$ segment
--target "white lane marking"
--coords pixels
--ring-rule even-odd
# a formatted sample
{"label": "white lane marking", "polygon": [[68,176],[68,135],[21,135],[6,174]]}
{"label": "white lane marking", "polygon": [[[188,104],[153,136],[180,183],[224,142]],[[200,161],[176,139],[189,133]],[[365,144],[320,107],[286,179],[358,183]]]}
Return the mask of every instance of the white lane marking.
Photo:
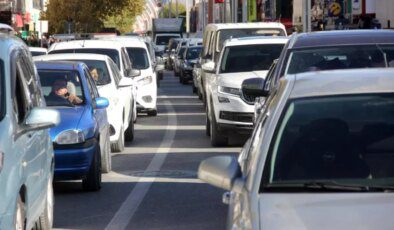
{"label": "white lane marking", "polygon": [[168,103],[157,103],[157,106],[165,106],[169,105],[174,106],[203,106],[203,103],[172,103],[166,102]]}
{"label": "white lane marking", "polygon": [[199,97],[197,96],[168,96],[162,95],[164,96],[159,96],[156,98],[161,99],[186,99],[191,98],[196,99]]}
{"label": "white lane marking", "polygon": [[203,183],[205,183],[197,178],[180,178],[160,177],[139,177],[122,174],[120,174],[115,172],[111,172],[107,174],[105,174],[105,178],[113,183],[129,182],[146,182],[175,183],[199,183],[197,184]]}
{"label": "white lane marking", "polygon": [[158,113],[157,116],[204,116],[207,114],[205,113]]}
{"label": "white lane marking", "polygon": [[[151,125],[135,125],[135,130],[205,130],[205,125],[191,125],[179,126],[175,126],[167,125],[169,126]],[[173,117],[174,116],[169,116],[169,119]]]}
{"label": "white lane marking", "polygon": [[[126,228],[133,216],[149,190],[154,180],[150,182],[143,182],[143,180],[138,180],[138,182],[128,196],[114,216],[105,229],[108,230],[116,229],[122,230]],[[174,140],[175,134],[176,133],[175,129],[168,129],[165,134],[157,152],[165,151],[165,153],[160,153],[155,155],[148,166],[145,171],[159,171],[164,162]],[[176,126],[177,122],[176,116],[169,116],[168,119],[167,124],[169,127]],[[174,110],[169,101],[166,109],[174,114]]]}
{"label": "white lane marking", "polygon": [[[225,148],[171,148],[170,150],[171,154],[176,153],[188,154],[195,153],[238,153],[240,152],[242,148],[238,147],[227,147]],[[131,150],[134,152],[132,153],[118,153],[115,155],[123,155],[142,154],[164,153],[166,153],[167,152],[157,151],[157,147],[126,147],[125,150]]]}

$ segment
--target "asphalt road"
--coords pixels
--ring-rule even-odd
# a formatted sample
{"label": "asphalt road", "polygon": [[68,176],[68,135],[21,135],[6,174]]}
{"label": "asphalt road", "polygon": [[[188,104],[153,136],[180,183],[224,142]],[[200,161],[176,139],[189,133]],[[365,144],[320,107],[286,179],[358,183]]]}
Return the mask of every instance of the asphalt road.
{"label": "asphalt road", "polygon": [[219,155],[237,155],[242,145],[242,141],[227,148],[212,148],[209,139],[205,134],[205,116],[202,102],[192,92],[191,85],[181,85],[171,72],[166,72],[159,89],[158,110],[158,117],[148,117],[143,114],[139,114],[134,141],[128,144],[123,152],[112,156],[113,172],[103,175],[103,182],[101,192],[86,192],[82,191],[80,182],[55,182],[55,207],[54,228],[59,229],[187,229],[225,229],[227,206],[221,203],[223,191],[204,183],[197,179],[197,170],[200,162],[209,157]]}

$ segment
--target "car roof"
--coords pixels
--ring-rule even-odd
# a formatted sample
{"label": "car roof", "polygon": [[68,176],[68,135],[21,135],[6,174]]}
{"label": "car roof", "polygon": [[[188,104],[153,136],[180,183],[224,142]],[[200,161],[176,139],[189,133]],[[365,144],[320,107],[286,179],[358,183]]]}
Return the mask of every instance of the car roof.
{"label": "car roof", "polygon": [[336,31],[325,31],[295,34],[289,47],[294,49],[301,48],[328,46],[354,45],[373,44],[394,44],[394,31],[390,30],[340,30]]}
{"label": "car roof", "polygon": [[363,68],[365,69],[358,69],[310,72],[285,76],[284,81],[295,82],[289,98],[317,97],[322,96],[345,95],[354,94],[385,93],[394,93],[394,68],[383,68],[369,69]]}
{"label": "car roof", "polygon": [[47,49],[46,48],[38,47],[28,47],[30,51],[38,51],[47,52]]}
{"label": "car roof", "polygon": [[90,48],[117,49],[117,50],[121,49],[122,45],[117,41],[111,40],[74,40],[76,41],[72,41],[55,43],[50,47],[49,51],[56,50],[71,49]]}
{"label": "car roof", "polygon": [[142,48],[146,49],[147,48],[145,43],[142,39],[133,37],[117,37],[112,40],[117,41],[123,46],[126,47],[135,47]]}
{"label": "car roof", "polygon": [[263,44],[286,44],[289,39],[288,37],[278,36],[279,37],[269,36],[253,36],[255,37],[250,37],[234,38],[228,39],[224,44],[224,46],[235,46],[244,45]]}
{"label": "car roof", "polygon": [[6,60],[10,58],[10,53],[9,53],[12,47],[18,46],[27,50],[28,48],[23,41],[19,38],[10,34],[6,33],[0,33],[0,45],[2,52],[0,52],[0,58],[5,61]]}
{"label": "car roof", "polygon": [[206,27],[206,31],[209,30],[233,29],[238,29],[257,28],[280,28],[284,30],[285,30],[285,26],[281,23],[275,22],[254,22],[252,23],[220,23],[208,24]]}
{"label": "car roof", "polygon": [[106,55],[96,54],[86,54],[82,53],[77,55],[73,53],[65,53],[63,54],[52,54],[44,55],[33,57],[33,60],[36,61],[40,61],[59,60],[65,59],[72,60],[96,60],[105,61],[110,58]]}
{"label": "car roof", "polygon": [[79,70],[83,67],[84,63],[83,62],[69,61],[36,61],[35,64],[37,68],[38,69],[57,70]]}

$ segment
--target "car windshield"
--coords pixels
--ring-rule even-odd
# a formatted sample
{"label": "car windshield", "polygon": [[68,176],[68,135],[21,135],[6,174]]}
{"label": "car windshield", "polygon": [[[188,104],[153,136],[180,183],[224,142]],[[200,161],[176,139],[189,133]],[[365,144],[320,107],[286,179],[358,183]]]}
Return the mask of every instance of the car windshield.
{"label": "car windshield", "polygon": [[194,48],[189,48],[186,55],[186,59],[195,59],[199,58],[199,56],[202,50],[202,47],[196,47]]}
{"label": "car windshield", "polygon": [[83,49],[70,49],[58,50],[54,50],[48,53],[54,54],[61,53],[83,53],[100,54],[109,56],[116,64],[120,70],[120,60],[119,51],[115,49],[109,49],[91,48],[85,48]]}
{"label": "car windshield", "polygon": [[92,76],[95,81],[96,85],[100,86],[101,85],[106,85],[110,83],[111,83],[111,79],[109,73],[106,62],[105,61],[95,60],[70,60],[72,61],[76,61],[85,63],[89,68],[90,72]]}
{"label": "car windshield", "polygon": [[186,49],[186,47],[183,47],[179,49],[178,56],[183,57],[183,55]]}
{"label": "car windshield", "polygon": [[260,28],[256,28],[242,29],[236,28],[238,29],[228,29],[220,30],[218,35],[219,39],[217,40],[218,44],[216,52],[220,52],[220,51],[223,47],[224,41],[232,37],[233,38],[247,37],[254,36],[284,36],[286,35],[284,31],[285,30],[273,28],[266,28],[264,29]]}
{"label": "car windshield", "polygon": [[173,35],[160,35],[162,36],[157,36],[156,39],[156,45],[168,45],[170,39],[173,38],[179,38],[179,36]]}
{"label": "car windshield", "polygon": [[128,47],[127,50],[129,58],[132,63],[132,67],[136,69],[145,69],[149,68],[149,62],[148,55],[145,49],[141,48],[134,48]]}
{"label": "car windshield", "polygon": [[265,186],[274,185],[287,185],[297,183],[312,183],[316,185],[316,181],[330,181],[332,185],[337,184],[373,186],[394,186],[394,94],[368,94],[363,95],[334,96],[296,99],[289,102],[277,127],[268,155],[266,169]]}
{"label": "car windshield", "polygon": [[227,47],[224,52],[220,68],[220,73],[248,72],[251,71],[268,70],[274,60],[278,58],[283,48],[284,44],[265,44],[261,45],[251,45],[235,46]]}
{"label": "car windshield", "polygon": [[170,44],[170,48],[169,46],[170,50],[175,49],[176,49],[177,45],[178,47],[179,41],[180,40],[173,40]]}
{"label": "car windshield", "polygon": [[394,67],[394,45],[358,45],[356,46],[328,47],[324,47],[309,49],[301,49],[292,51],[289,57],[288,65],[286,71],[287,74],[295,74],[305,72],[324,70],[344,69],[365,68]]}
{"label": "car windshield", "polygon": [[72,106],[80,104],[84,104],[77,100],[85,101],[82,88],[80,76],[78,71],[72,70],[51,70],[39,69],[38,72],[40,78],[42,89],[47,106]]}
{"label": "car windshield", "polygon": [[35,56],[46,55],[46,52],[36,51],[30,51],[32,56]]}

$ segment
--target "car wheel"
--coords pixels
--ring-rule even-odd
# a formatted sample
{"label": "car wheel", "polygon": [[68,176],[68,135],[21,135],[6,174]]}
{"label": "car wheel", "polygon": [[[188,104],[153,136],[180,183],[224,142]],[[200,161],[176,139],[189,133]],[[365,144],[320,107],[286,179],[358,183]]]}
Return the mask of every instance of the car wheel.
{"label": "car wheel", "polygon": [[132,142],[134,138],[134,121],[132,121],[134,120],[130,121],[129,125],[125,132],[124,137],[125,135],[125,140],[129,142]]}
{"label": "car wheel", "polygon": [[150,116],[157,116],[157,109],[155,109],[147,111],[147,115]]}
{"label": "car wheel", "polygon": [[102,163],[102,169],[103,173],[109,173],[112,169],[112,165],[111,150],[109,137],[107,137],[107,140],[106,140],[104,153],[102,154],[103,158]]}
{"label": "car wheel", "polygon": [[202,100],[202,95],[200,91],[200,90],[197,89],[197,94],[199,99]]}
{"label": "car wheel", "polygon": [[124,149],[124,135],[123,126],[120,131],[119,137],[116,143],[111,143],[111,150],[114,152],[122,152]]}
{"label": "car wheel", "polygon": [[228,139],[223,133],[218,130],[218,127],[216,121],[215,116],[211,110],[211,118],[212,118],[210,122],[210,134],[211,144],[213,147],[217,147],[226,146],[228,143]]}
{"label": "car wheel", "polygon": [[18,196],[15,213],[14,216],[14,221],[15,229],[18,230],[25,230],[25,215],[24,204],[19,194]]}
{"label": "car wheel", "polygon": [[101,189],[101,183],[102,179],[101,174],[101,157],[99,143],[98,145],[97,143],[96,148],[90,167],[89,171],[85,179],[82,180],[82,185],[84,190],[87,191],[97,191]]}
{"label": "car wheel", "polygon": [[33,228],[33,230],[47,230],[52,229],[53,223],[53,216],[54,198],[52,179],[48,180],[47,191],[47,197],[46,199],[44,212],[41,214],[38,220]]}
{"label": "car wheel", "polygon": [[192,87],[192,91],[194,94],[197,93],[197,89],[194,84],[193,82]]}
{"label": "car wheel", "polygon": [[211,129],[210,121],[208,115],[208,110],[206,107],[206,126],[205,124],[206,128],[206,135],[209,136],[210,136],[210,127]]}

